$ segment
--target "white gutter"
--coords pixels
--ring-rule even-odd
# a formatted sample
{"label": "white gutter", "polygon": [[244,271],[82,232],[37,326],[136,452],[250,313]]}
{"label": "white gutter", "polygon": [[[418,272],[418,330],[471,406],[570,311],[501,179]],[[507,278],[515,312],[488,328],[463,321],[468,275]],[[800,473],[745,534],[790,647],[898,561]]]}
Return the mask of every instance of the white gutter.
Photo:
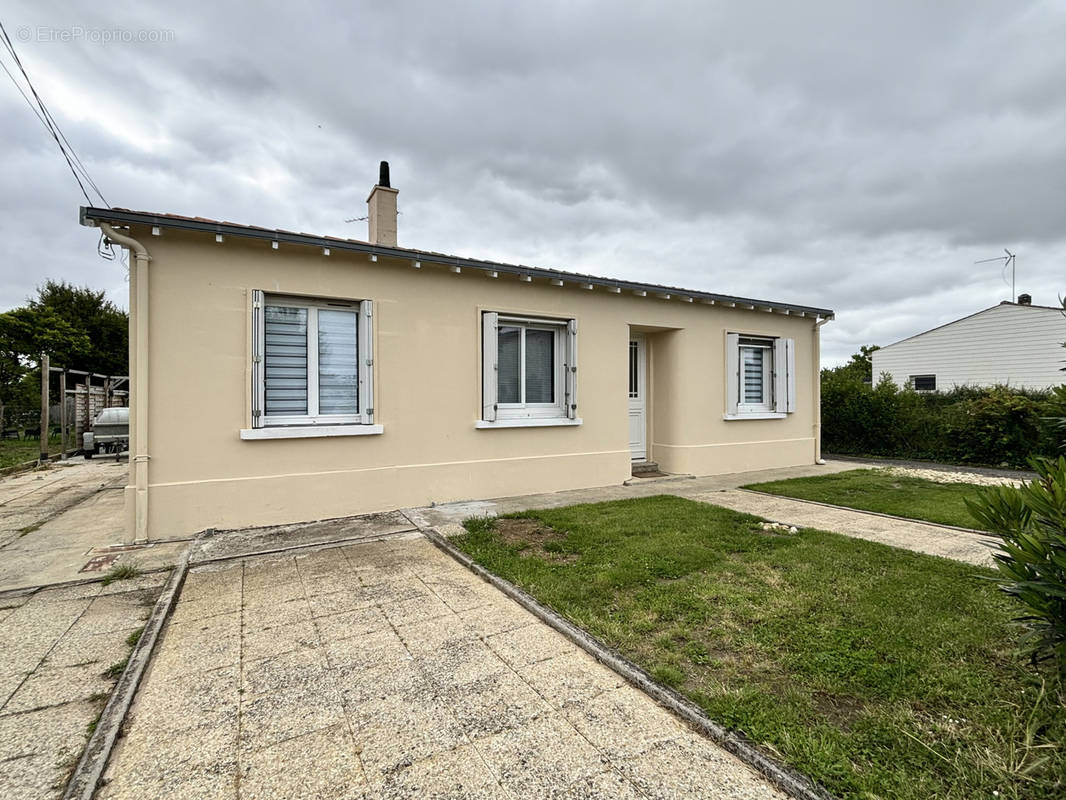
{"label": "white gutter", "polygon": [[149,386],[148,343],[148,290],[149,286],[148,263],[152,259],[143,244],[128,235],[117,232],[109,223],[99,222],[99,227],[109,239],[127,248],[135,258],[135,267],[130,270],[131,298],[131,309],[135,322],[131,335],[131,353],[133,357],[130,398],[134,415],[131,432],[133,479],[135,491],[134,542],[148,541],[148,465],[149,461],[148,440],[148,408]]}
{"label": "white gutter", "polygon": [[815,411],[813,427],[813,435],[815,442],[815,464],[822,465],[826,463],[821,456],[821,429],[822,425],[820,381],[820,327],[834,318],[830,316],[817,321],[814,325],[813,392]]}

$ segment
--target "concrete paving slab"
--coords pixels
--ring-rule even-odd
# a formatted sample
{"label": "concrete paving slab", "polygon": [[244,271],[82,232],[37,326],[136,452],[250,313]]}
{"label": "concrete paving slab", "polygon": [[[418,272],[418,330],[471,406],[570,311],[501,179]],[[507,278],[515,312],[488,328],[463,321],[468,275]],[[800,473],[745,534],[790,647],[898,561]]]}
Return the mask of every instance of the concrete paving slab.
{"label": "concrete paving slab", "polygon": [[280,547],[310,546],[336,543],[347,540],[377,539],[414,531],[415,527],[400,511],[380,514],[316,522],[213,532],[197,540],[190,553],[190,564],[213,560],[261,554]]}
{"label": "concrete paving slab", "polygon": [[11,714],[0,714],[0,765],[0,795],[7,800],[38,800],[42,798],[59,798],[66,776],[84,745],[85,725],[98,714],[99,704],[86,702],[65,704],[30,712]]}
{"label": "concrete paving slab", "polygon": [[[242,761],[240,777],[241,798],[268,800],[287,800],[291,798],[321,797],[341,800],[360,797],[367,785],[352,736],[346,724],[339,724],[334,726],[283,741],[275,745],[254,752]],[[331,755],[325,762],[319,755],[325,752]]]}
{"label": "concrete paving slab", "polygon": [[62,667],[41,666],[25,679],[4,705],[4,713],[13,714],[41,709],[107,695],[113,684],[113,679],[104,677],[103,670],[98,662],[94,661],[89,663]]}
{"label": "concrete paving slab", "polygon": [[993,566],[992,553],[997,541],[993,538],[933,524],[899,519],[741,490],[724,490],[693,495],[693,499],[756,515],[769,520],[796,526],[831,531],[896,547],[984,566]]}
{"label": "concrete paving slab", "polygon": [[100,584],[37,591],[26,595],[4,597],[11,611],[0,619],[0,765],[0,797],[9,800],[59,798],[69,772],[85,745],[88,726],[97,716],[115,680],[104,675],[105,669],[129,656],[127,637],[141,625],[144,595],[158,594],[161,576],[155,576],[155,588],[145,580],[115,582],[104,595]]}
{"label": "concrete paving slab", "polygon": [[590,656],[583,651],[575,650],[520,668],[519,672],[531,687],[555,707],[566,713],[571,706],[580,705],[585,706],[600,695],[626,685],[624,680],[613,671],[605,670]]}
{"label": "concrete paving slab", "polygon": [[[128,474],[128,466],[123,462],[74,459],[51,466],[39,472],[25,473],[0,479],[0,527],[6,531],[0,535],[0,592],[100,577],[111,564],[133,564],[142,570],[153,570],[174,565],[187,545],[182,542],[158,542],[127,550],[123,544],[125,538],[123,486]],[[98,572],[81,572],[92,559],[101,557],[106,561]]]}
{"label": "concrete paving slab", "polygon": [[[225,581],[217,579],[222,563],[191,570],[192,599],[179,598],[178,605],[211,603],[213,591],[244,598],[240,610],[194,620],[177,616],[168,624],[129,717],[127,737],[113,755],[100,797],[179,798],[210,795],[232,798],[239,783],[241,797],[647,797],[637,784],[650,774],[633,768],[628,775],[617,760],[634,753],[643,757],[665,742],[689,742],[689,751],[663,751],[678,797],[707,797],[708,787],[731,786],[725,797],[780,797],[764,778],[680,722],[491,586],[455,568],[456,564],[422,537],[384,542],[376,541],[284,556],[252,557],[228,564]],[[250,595],[268,596],[274,584],[303,588],[303,597],[248,606]],[[692,752],[700,765],[711,762],[724,776],[690,780],[680,752]],[[336,580],[346,576],[352,588],[335,592]],[[343,610],[353,596],[366,606]]]}
{"label": "concrete paving slab", "polygon": [[404,798],[484,798],[491,800],[502,798],[513,800],[516,796],[502,787],[476,748],[471,745],[463,745],[394,771],[375,778],[374,788],[377,796],[385,800]]}

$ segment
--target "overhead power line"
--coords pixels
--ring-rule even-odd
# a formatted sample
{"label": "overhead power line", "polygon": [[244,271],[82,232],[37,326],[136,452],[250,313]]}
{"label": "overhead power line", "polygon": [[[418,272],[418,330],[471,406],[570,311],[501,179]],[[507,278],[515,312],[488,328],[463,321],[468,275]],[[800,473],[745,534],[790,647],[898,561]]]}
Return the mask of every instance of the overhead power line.
{"label": "overhead power line", "polygon": [[94,205],[84,184],[89,186],[107,208],[111,207],[54,118],[34,86],[14,47],[2,22],[0,22],[0,41],[18,69],[34,99],[32,102],[16,78],[1,59],[0,64],[11,81],[55,142],[60,151],[88,204]]}

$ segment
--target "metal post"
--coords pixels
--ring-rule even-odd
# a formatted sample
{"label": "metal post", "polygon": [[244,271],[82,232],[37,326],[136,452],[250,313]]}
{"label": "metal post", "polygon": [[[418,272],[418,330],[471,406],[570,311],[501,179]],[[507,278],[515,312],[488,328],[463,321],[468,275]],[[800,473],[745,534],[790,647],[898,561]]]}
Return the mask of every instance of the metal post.
{"label": "metal post", "polygon": [[60,454],[61,459],[67,459],[68,429],[68,420],[66,388],[67,384],[67,373],[65,369],[60,373],[59,391],[60,397],[61,440]]}
{"label": "metal post", "polygon": [[50,374],[49,363],[49,357],[46,353],[41,355],[41,406],[39,446],[40,455],[39,463],[43,464],[47,462],[48,458],[49,396],[49,378]]}

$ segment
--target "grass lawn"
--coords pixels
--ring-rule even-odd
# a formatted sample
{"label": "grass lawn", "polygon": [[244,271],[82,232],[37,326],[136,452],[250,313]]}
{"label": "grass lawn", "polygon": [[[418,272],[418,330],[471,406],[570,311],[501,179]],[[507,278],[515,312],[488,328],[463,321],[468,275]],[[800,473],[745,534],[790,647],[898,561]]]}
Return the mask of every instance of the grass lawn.
{"label": "grass lawn", "polygon": [[964,497],[974,498],[978,488],[969,484],[943,484],[917,477],[906,477],[875,469],[856,469],[833,474],[752,484],[742,487],[772,494],[832,504],[856,509],[880,512],[913,519],[970,528],[983,528],[965,506]]}
{"label": "grass lawn", "polygon": [[1061,798],[1066,795],[1066,716],[1062,687],[1044,692],[1015,648],[1017,633],[1008,620],[1019,611],[989,582],[976,577],[991,571],[830,533],[811,531],[783,535],[759,530],[756,517],[676,497],[662,496],[523,513],[495,520],[471,519],[455,543],[488,569],[518,585],[697,703],[713,718],[732,727],[844,798],[995,798]]}
{"label": "grass lawn", "polygon": [[[15,466],[27,461],[36,460],[40,454],[40,442],[36,439],[5,439],[0,441],[0,468]],[[54,453],[59,452],[59,442],[57,438],[49,443],[49,452]]]}

